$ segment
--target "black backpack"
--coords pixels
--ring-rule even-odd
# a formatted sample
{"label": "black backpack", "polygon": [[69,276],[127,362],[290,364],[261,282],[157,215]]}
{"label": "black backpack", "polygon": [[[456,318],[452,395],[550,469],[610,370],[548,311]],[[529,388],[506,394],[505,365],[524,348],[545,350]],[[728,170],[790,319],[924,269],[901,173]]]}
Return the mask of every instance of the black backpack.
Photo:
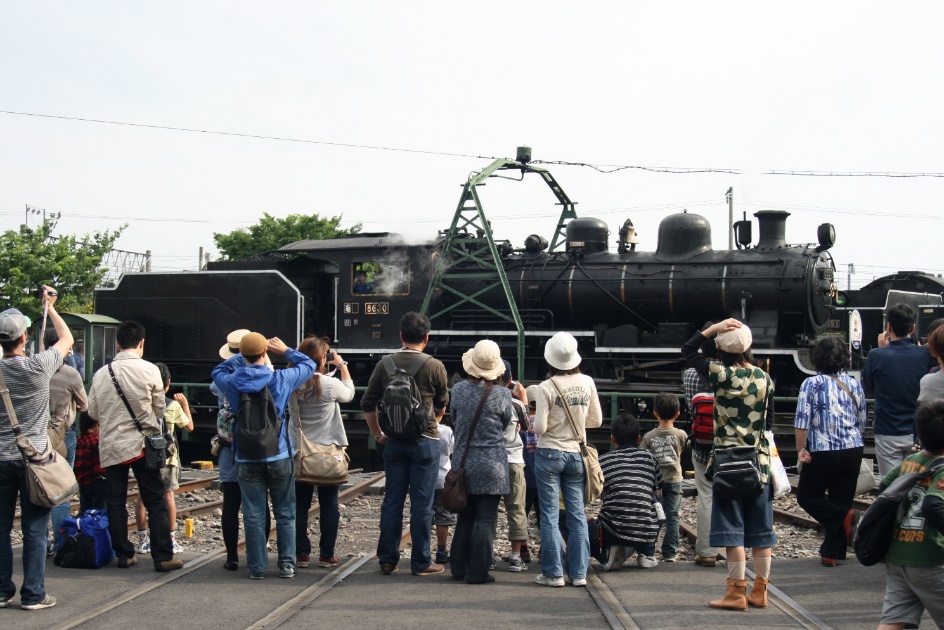
{"label": "black backpack", "polygon": [[897,522],[901,504],[918,481],[932,475],[944,465],[944,458],[937,458],[930,463],[924,472],[918,473],[910,473],[902,475],[893,481],[874,501],[863,516],[856,531],[853,545],[856,556],[860,563],[866,566],[871,566],[885,560],[891,542],[894,529]]}
{"label": "black backpack", "polygon": [[430,356],[424,353],[419,353],[406,371],[397,367],[393,360],[393,355],[387,355],[380,361],[389,379],[378,406],[380,427],[386,435],[397,439],[410,440],[417,438],[428,428],[430,415],[429,411],[424,404],[414,378]]}
{"label": "black backpack", "polygon": [[236,435],[237,457],[242,460],[266,460],[279,454],[279,437],[282,426],[282,419],[278,417],[269,387],[267,386],[258,392],[241,392],[236,418]]}

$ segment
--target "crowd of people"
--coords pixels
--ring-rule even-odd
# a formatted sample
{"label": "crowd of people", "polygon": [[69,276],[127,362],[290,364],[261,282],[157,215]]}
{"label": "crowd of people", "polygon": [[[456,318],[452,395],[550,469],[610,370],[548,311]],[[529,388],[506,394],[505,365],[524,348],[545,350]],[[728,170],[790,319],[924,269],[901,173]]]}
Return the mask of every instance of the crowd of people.
{"label": "crowd of people", "polygon": [[[752,331],[736,318],[706,325],[679,350],[689,366],[682,376],[684,396],[662,391],[651,400],[657,427],[643,435],[638,418],[624,412],[611,420],[611,449],[598,458],[604,484],[598,516],[587,519],[587,430],[602,426],[603,416],[594,380],[582,372],[578,343],[570,333],[558,332],[545,343],[546,380],[526,388],[513,378],[512,367],[492,340],[479,341],[462,356],[462,378],[451,385],[443,362],[425,353],[431,325],[425,316],[410,311],[400,321],[401,349],[376,364],[359,403],[374,441],[382,446],[386,482],[376,554],[382,575],[398,574],[405,502],[410,496],[410,572],[417,577],[443,574],[448,563],[452,579],[470,584],[494,583],[494,543],[501,504],[507,516],[510,553],[500,559],[515,573],[533,563],[528,518],[533,509],[540,536],[538,585],[585,587],[592,557],[607,571],[617,570],[634,557],[638,569],[656,568],[658,537],[662,562],[678,561],[683,452],[690,449],[698,495],[696,565],[714,568],[723,547],[728,573],[725,594],[707,605],[732,611],[767,606],[773,546],[772,430],[774,382],[751,354]],[[160,469],[147,462],[145,440],[178,429],[193,431],[193,418],[184,395],[165,398],[172,378],[166,366],[145,361],[145,329],[131,320],[117,326],[118,355],[94,374],[87,398],[77,371],[65,364],[74,339],[55,309],[56,291],[44,288],[50,326],[43,351],[27,356],[24,350],[30,321],[13,308],[0,314],[1,367],[22,431],[39,451],[55,448],[73,463],[80,487],[81,509],[106,509],[118,568],[131,568],[147,552],[157,572],[179,569],[175,502],[181,461],[172,451]],[[279,339],[243,329],[228,334],[210,386],[219,403],[214,451],[219,458],[226,570],[237,571],[240,510],[243,517],[249,578],[266,578],[271,503],[277,534],[277,576],[290,579],[313,561],[308,516],[316,492],[320,510],[317,565],[338,566],[339,484],[296,479],[299,442],[344,449],[349,446],[339,406],[356,398],[349,363],[322,338],[308,337],[294,350]],[[817,372],[801,385],[795,419],[796,444],[802,466],[796,501],[824,526],[820,564],[832,568],[844,561],[860,515],[851,507],[863,459],[867,393],[874,396],[876,454],[883,487],[905,472],[922,472],[944,451],[944,326],[930,333],[925,346],[913,343],[914,311],[900,304],[887,311],[888,327],[866,361],[862,385],[850,375],[848,345],[829,335],[817,341],[811,356]],[[919,484],[909,512],[901,515],[889,555],[882,629],[917,623],[926,608],[939,624],[944,618],[944,471]],[[21,495],[24,575],[20,607],[32,611],[56,605],[43,580],[50,516],[56,532],[69,503],[48,510],[27,501],[23,467],[4,408],[0,414],[0,608],[14,597],[10,535],[15,497]],[[674,425],[683,410],[706,393],[713,397],[713,437],[698,440]],[[138,480],[137,543],[129,541],[127,502],[129,471]],[[463,472],[466,506],[455,514],[445,509],[452,474]],[[68,440],[76,413],[83,412],[82,436]],[[750,549],[755,579],[748,592],[746,548]],[[413,403],[404,414],[391,403],[398,396]],[[285,357],[288,367],[275,369],[269,354]]]}

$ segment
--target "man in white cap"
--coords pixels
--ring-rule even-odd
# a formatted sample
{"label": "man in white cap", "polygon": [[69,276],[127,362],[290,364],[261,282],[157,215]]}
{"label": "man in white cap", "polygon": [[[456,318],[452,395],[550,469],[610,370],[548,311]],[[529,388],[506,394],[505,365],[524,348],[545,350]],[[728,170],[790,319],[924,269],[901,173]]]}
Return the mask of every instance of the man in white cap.
{"label": "man in white cap", "polygon": [[[23,433],[41,453],[48,445],[47,429],[49,422],[49,384],[73,342],[73,335],[54,307],[58,293],[50,287],[43,286],[43,296],[49,319],[60,338],[54,346],[31,357],[26,356],[25,347],[31,320],[15,308],[0,313],[0,345],[4,351],[0,365],[15,415]],[[0,527],[5,533],[0,540],[0,549],[9,551],[11,547],[10,533],[17,493],[20,497],[21,525],[23,536],[23,582],[20,589],[21,609],[34,611],[56,605],[56,599],[46,593],[44,581],[47,540],[47,526],[51,510],[37,506],[28,500],[25,471],[5,405],[0,406],[0,511]],[[17,591],[12,578],[13,553],[5,553],[0,556],[0,608],[8,607]]]}

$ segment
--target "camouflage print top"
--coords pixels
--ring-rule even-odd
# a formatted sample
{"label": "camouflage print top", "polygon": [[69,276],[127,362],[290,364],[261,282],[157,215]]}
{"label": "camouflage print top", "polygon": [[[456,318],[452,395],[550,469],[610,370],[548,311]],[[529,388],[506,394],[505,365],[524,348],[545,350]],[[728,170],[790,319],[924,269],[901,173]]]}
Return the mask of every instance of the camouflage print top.
{"label": "camouflage print top", "polygon": [[734,446],[759,446],[758,461],[763,482],[768,483],[770,475],[770,449],[764,434],[766,427],[767,398],[773,396],[774,386],[768,375],[758,367],[726,367],[718,363],[712,363],[708,366],[708,379],[715,396],[714,419],[715,432],[714,447],[719,448]]}

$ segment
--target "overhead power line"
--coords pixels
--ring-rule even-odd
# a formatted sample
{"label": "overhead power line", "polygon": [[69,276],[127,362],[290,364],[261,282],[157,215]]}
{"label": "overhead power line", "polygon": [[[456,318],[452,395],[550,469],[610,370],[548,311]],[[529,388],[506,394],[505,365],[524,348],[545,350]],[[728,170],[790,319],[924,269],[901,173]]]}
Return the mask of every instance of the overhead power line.
{"label": "overhead power line", "polygon": [[[349,148],[439,156],[494,160],[498,157],[455,152],[438,151],[412,148],[362,144],[248,133],[112,120],[5,110],[0,110],[0,114],[79,122],[212,135]],[[716,174],[739,175],[754,171],[738,168],[706,167],[682,167],[666,166],[598,164],[583,162],[534,160],[533,164],[576,166],[586,167],[605,174],[628,170],[635,170],[667,174]],[[795,170],[771,169],[762,171],[762,175],[809,177],[865,177],[888,178],[944,178],[944,172],[839,171]]]}

